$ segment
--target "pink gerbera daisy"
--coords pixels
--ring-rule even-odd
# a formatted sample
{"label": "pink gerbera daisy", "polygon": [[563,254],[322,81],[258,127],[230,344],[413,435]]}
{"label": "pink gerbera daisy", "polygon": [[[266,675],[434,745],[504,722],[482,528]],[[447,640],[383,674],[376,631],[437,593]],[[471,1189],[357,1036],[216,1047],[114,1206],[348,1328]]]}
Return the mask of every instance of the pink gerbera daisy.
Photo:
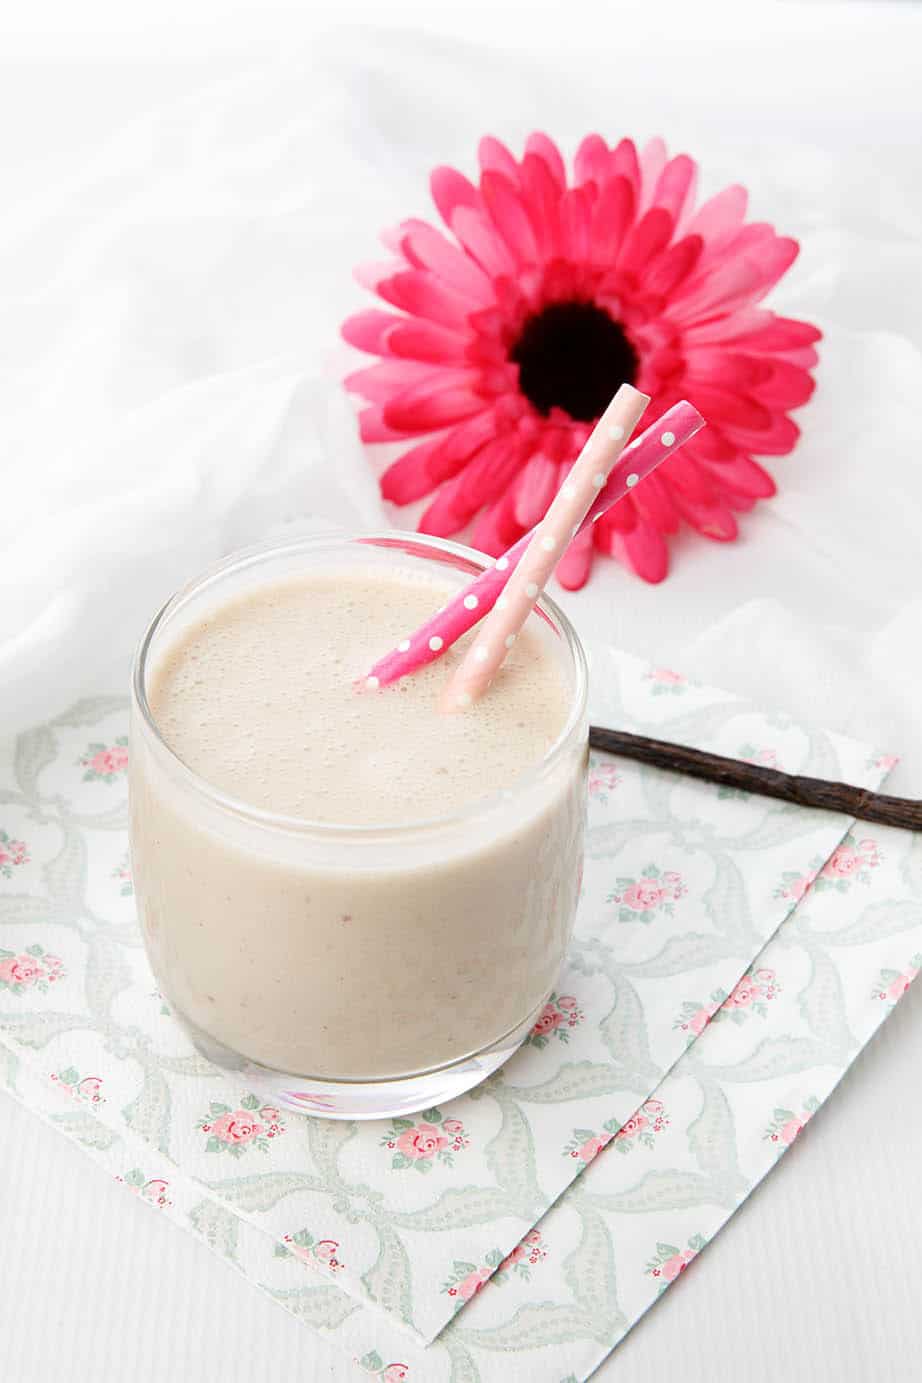
{"label": "pink gerbera daisy", "polygon": [[663,141],[655,139],[639,154],[627,138],[611,149],[599,135],[585,137],[576,153],[572,186],[557,146],[541,133],[530,136],[521,161],[493,137],[481,140],[479,187],[451,167],[436,168],[430,183],[435,204],[453,239],[422,220],[408,220],[382,238],[399,260],[359,271],[358,279],[398,312],[367,310],[346,320],[344,339],[383,360],[350,375],[345,383],[369,402],[359,417],[365,442],[415,441],[380,477],[383,497],[401,506],[436,492],[418,523],[421,531],[448,537],[473,523],[472,544],[495,556],[540,520],[596,420],[621,382],[627,380],[653,397],[645,424],[685,396],[705,415],[710,425],[572,546],[557,569],[562,584],[573,589],[587,581],[595,550],[611,554],[653,583],[668,571],[667,537],[686,523],[708,537],[726,542],[737,535],[735,513],[774,493],[774,481],[752,456],[789,453],[800,433],[786,413],[811,397],[819,331],[808,323],[780,317],[756,305],[796,259],[798,245],[763,223],[743,224],[748,194],[734,185],[694,209],[695,162],[685,154],[669,159]]}

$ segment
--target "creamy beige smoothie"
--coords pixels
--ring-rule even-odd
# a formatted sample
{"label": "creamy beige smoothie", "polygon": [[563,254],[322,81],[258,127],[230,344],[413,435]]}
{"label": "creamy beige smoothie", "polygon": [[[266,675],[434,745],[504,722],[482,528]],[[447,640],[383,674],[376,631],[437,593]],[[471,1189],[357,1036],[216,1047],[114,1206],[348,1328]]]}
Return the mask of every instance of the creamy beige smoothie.
{"label": "creamy beige smoothie", "polygon": [[144,688],[156,736],[133,729],[131,795],[133,869],[144,936],[159,984],[176,1011],[200,1033],[262,1066],[326,1080],[375,1081],[431,1070],[489,1048],[531,1017],[551,990],[569,938],[579,884],[584,812],[585,739],[560,744],[574,701],[573,677],[551,623],[533,614],[486,698],[465,714],[447,716],[438,710],[439,691],[462,655],[464,644],[396,686],[372,692],[354,685],[373,661],[438,608],[467,578],[457,572],[365,563],[360,551],[330,571],[259,573],[208,595],[170,621],[150,647]]}

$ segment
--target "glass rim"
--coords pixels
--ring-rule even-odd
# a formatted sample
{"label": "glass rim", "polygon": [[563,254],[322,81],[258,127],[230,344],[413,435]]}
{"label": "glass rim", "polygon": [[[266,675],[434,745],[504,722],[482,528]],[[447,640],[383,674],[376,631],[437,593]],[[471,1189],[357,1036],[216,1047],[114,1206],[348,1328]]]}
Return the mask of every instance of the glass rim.
{"label": "glass rim", "polygon": [[406,530],[395,529],[369,532],[345,531],[325,532],[281,541],[269,540],[239,549],[210,565],[175,591],[153,616],[136,649],[131,674],[132,705],[140,712],[145,728],[185,784],[216,807],[264,829],[347,841],[372,840],[439,830],[491,812],[536,786],[554,770],[582,723],[588,699],[588,663],[583,645],[569,618],[552,598],[543,593],[534,606],[562,636],[572,661],[574,676],[568,716],[559,734],[539,760],[515,776],[506,787],[470,801],[448,813],[401,822],[368,825],[316,820],[263,809],[219,788],[188,765],[163,737],[149,704],[145,682],[152,643],[165,621],[192,597],[222,577],[270,555],[292,555],[302,551],[316,552],[358,544],[387,548],[405,548],[406,544],[460,558],[479,571],[487,570],[495,561],[484,553],[453,540]]}

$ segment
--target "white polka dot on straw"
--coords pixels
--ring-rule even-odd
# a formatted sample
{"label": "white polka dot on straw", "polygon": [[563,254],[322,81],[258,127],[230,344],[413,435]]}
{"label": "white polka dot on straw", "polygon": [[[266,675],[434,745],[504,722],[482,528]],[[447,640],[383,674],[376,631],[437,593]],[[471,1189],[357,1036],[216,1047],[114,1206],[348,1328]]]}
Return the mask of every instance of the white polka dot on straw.
{"label": "white polka dot on straw", "polygon": [[443,639],[438,636],[434,636],[429,639],[429,647],[432,651],[436,652],[441,650],[443,646]]}
{"label": "white polka dot on straw", "polygon": [[664,446],[672,446],[675,441],[675,435],[670,431],[665,431],[661,437],[661,441]]}
{"label": "white polka dot on straw", "polygon": [[466,596],[463,601],[463,604],[466,609],[471,610],[476,609],[479,603],[477,596],[472,594]]}
{"label": "white polka dot on straw", "polygon": [[[443,710],[455,710],[468,704],[461,698],[466,692],[473,704],[489,686],[566,547],[564,536],[575,532],[599,497],[626,441],[650,399],[629,385],[623,384],[591,434],[538,529],[506,582],[503,607],[498,602],[484,620],[480,636],[462,661],[448,684],[442,702]],[[495,568],[503,572],[510,564],[504,555],[496,561]]]}

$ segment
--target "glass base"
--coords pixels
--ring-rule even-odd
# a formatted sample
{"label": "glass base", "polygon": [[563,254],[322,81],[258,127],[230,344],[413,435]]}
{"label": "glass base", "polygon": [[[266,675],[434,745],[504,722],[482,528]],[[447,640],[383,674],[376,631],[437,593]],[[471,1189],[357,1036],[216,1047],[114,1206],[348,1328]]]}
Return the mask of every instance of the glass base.
{"label": "glass base", "polygon": [[252,1091],[283,1110],[330,1119],[368,1120],[413,1114],[454,1099],[488,1078],[515,1053],[533,1026],[546,1001],[542,1001],[522,1023],[491,1046],[462,1060],[427,1071],[395,1079],[335,1081],[283,1072],[244,1057],[197,1028],[186,1019],[181,1019],[197,1050],[210,1062],[243,1078]]}

